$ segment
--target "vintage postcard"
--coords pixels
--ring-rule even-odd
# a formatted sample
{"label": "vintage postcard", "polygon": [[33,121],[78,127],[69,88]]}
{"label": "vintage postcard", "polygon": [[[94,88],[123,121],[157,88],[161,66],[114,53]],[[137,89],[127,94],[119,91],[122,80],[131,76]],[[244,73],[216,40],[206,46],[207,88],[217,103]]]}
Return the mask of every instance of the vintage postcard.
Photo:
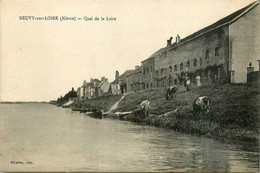
{"label": "vintage postcard", "polygon": [[260,69],[260,6],[258,0],[218,0],[214,1],[204,0],[80,0],[0,0],[0,7],[0,172],[155,172],[259,172],[259,147]]}

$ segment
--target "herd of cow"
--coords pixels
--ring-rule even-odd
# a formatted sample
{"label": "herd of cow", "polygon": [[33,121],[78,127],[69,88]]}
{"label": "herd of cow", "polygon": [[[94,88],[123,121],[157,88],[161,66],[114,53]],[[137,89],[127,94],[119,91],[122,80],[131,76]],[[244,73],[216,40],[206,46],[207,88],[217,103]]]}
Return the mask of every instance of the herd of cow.
{"label": "herd of cow", "polygon": [[[201,96],[197,98],[196,98],[193,103],[193,115],[195,116],[200,114],[204,114],[202,115],[206,114],[204,113],[208,114],[210,109],[210,98],[207,96]],[[176,98],[176,94],[178,89],[179,88],[175,85],[168,87],[166,92],[165,95],[166,100],[172,100],[175,95]],[[150,107],[150,102],[147,100],[143,100],[140,105],[140,109],[144,111],[145,115],[148,115]]]}

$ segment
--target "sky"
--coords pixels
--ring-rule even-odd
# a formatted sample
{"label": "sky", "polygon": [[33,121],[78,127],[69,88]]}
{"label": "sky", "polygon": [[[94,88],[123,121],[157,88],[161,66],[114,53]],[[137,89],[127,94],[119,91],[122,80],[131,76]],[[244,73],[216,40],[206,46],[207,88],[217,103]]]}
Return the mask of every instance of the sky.
{"label": "sky", "polygon": [[[161,48],[166,46],[167,41],[171,36],[175,39],[177,33],[183,38],[195,32],[240,9],[254,1],[254,0],[186,0],[106,0],[65,0],[61,1],[49,0],[12,1],[1,0],[0,5],[1,19],[0,30],[0,101],[48,101],[56,99],[62,95],[66,94],[73,86],[76,89],[81,86],[84,80],[89,81],[91,77],[100,79],[104,75],[111,83],[115,78],[115,71],[118,70],[120,74],[129,69],[134,69],[136,65],[141,65],[141,62]],[[20,16],[30,16],[39,17],[58,16],[58,20],[20,20]],[[81,20],[65,20],[59,21],[61,16],[81,18]],[[92,18],[98,17],[100,21],[85,21],[84,17]],[[111,18],[116,18],[116,20],[107,20],[106,17]],[[105,20],[101,21],[102,16]]]}

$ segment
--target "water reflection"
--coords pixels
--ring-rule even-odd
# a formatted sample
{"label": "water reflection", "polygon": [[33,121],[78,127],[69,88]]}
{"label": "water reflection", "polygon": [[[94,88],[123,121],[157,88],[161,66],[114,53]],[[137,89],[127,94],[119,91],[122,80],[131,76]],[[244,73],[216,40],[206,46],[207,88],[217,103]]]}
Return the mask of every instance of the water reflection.
{"label": "water reflection", "polygon": [[[73,112],[69,109],[63,109],[50,105],[0,105],[0,151],[6,156],[0,158],[0,168],[6,171],[18,171],[28,170],[49,171],[53,170],[60,171],[216,171],[221,172],[232,171],[247,172],[245,171],[258,172],[258,151],[256,146],[247,147],[247,150],[243,150],[245,146],[249,146],[249,144],[232,144],[211,139],[192,136],[179,133],[169,130],[135,124],[123,121],[116,121],[108,119],[94,119],[77,112]],[[16,165],[10,167],[10,160],[33,160],[33,165],[26,166]]]}

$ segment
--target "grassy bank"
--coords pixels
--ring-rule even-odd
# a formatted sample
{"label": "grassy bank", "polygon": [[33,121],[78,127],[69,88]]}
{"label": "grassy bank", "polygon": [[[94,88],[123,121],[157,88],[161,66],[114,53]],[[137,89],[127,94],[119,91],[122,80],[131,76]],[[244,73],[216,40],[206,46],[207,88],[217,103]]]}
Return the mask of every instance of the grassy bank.
{"label": "grassy bank", "polygon": [[109,108],[123,96],[121,95],[114,96],[110,95],[112,96],[106,96],[93,99],[89,100],[79,101],[81,102],[75,102],[73,106],[77,108],[94,108],[101,109],[105,112],[108,111]]}
{"label": "grassy bank", "polygon": [[[144,92],[140,92],[126,95],[124,99],[119,103],[118,108],[112,112],[129,111],[135,112],[127,116],[125,120],[141,123],[152,125],[165,128],[173,129],[177,131],[210,137],[220,137],[244,140],[251,140],[255,141],[258,140],[259,114],[259,99],[260,93],[258,87],[252,85],[238,84],[233,85],[229,84],[223,85],[213,85],[209,87],[205,86],[197,88],[193,87],[191,91],[187,92],[184,87],[180,87],[175,98],[172,100],[166,100],[164,96],[165,89],[152,89]],[[211,110],[209,116],[205,116],[201,115],[197,116],[193,116],[192,111],[192,103],[196,97],[206,95],[211,98]],[[99,107],[106,110],[115,102],[120,99],[121,96],[109,96],[111,97],[106,97],[88,101],[88,103]],[[137,110],[141,101],[146,99],[149,99],[151,108],[149,116],[145,117],[144,116],[141,111],[134,111]],[[174,110],[179,109],[178,113],[174,112],[166,114],[166,113]]]}

